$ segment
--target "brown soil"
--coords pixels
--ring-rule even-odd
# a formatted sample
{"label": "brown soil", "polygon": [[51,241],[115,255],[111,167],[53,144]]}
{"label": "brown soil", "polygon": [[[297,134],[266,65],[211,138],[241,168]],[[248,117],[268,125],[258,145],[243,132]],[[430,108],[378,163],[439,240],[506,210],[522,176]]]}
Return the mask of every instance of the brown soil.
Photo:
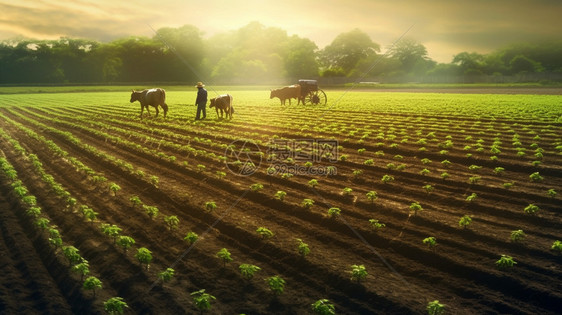
{"label": "brown soil", "polygon": [[[481,137],[489,147],[495,136],[469,130],[474,140],[463,142],[467,135],[451,132],[456,146],[443,158],[437,142],[430,142],[422,154],[414,141],[395,147],[378,148],[375,141],[360,143],[358,137],[349,137],[342,152],[349,159],[335,163],[337,176],[298,175],[288,179],[266,175],[264,163],[253,176],[235,176],[219,160],[207,154],[224,155],[225,147],[233,140],[229,135],[244,137],[255,131],[254,140],[268,140],[273,134],[291,139],[302,139],[298,126],[274,126],[265,121],[248,124],[210,121],[196,126],[186,126],[184,119],[170,119],[166,127],[159,126],[160,120],[146,120],[142,124],[125,110],[84,108],[52,109],[0,108],[2,128],[30,154],[36,154],[45,169],[70,195],[99,213],[96,222],[87,222],[76,209],[70,210],[41,179],[27,158],[16,152],[12,144],[2,139],[0,148],[53,225],[58,227],[65,243],[77,247],[90,264],[91,274],[103,281],[103,289],[94,296],[81,288],[81,277],[71,271],[60,252],[49,246],[45,234],[36,229],[13,193],[8,180],[2,176],[0,201],[1,255],[0,313],[102,313],[104,300],[119,295],[128,305],[127,313],[167,314],[196,313],[190,293],[202,289],[215,296],[210,314],[307,314],[316,300],[327,298],[335,305],[337,314],[423,314],[429,301],[440,300],[451,314],[475,313],[556,314],[562,304],[562,256],[549,249],[554,240],[560,239],[561,214],[560,197],[548,198],[546,190],[562,191],[562,162],[551,145],[561,133],[560,126],[536,142],[547,151],[539,168],[530,165],[531,157],[520,158],[510,148],[511,134],[501,136],[504,149],[498,162],[489,160],[489,149],[467,158],[463,147]],[[148,177],[155,174],[159,180],[157,187],[124,168],[96,155],[48,127],[71,133],[83,143],[129,163]],[[137,243],[126,253],[98,229],[101,222],[116,224]],[[72,156],[108,179],[106,184],[95,185],[85,172],[76,171],[69,160]],[[54,155],[45,142],[30,137],[17,122],[50,140],[69,154],[65,157]],[[401,121],[402,117],[382,114],[378,123],[358,114],[355,124],[374,130],[386,120]],[[140,207],[133,208],[129,199],[137,194],[144,204],[157,206],[161,213],[152,221]],[[287,281],[283,295],[274,295],[263,279],[277,274]],[[149,248],[155,257],[148,270],[139,264],[134,255],[139,247]],[[137,143],[143,147],[177,157],[175,162],[113,140],[109,136]],[[237,266],[246,262],[262,268],[252,280],[242,279]],[[365,265],[369,277],[360,282],[350,280],[351,265]],[[512,256],[518,265],[508,270],[497,269],[495,263],[503,253]],[[163,217],[176,214],[180,221],[178,230],[167,230]],[[230,250],[234,261],[225,265],[215,256],[222,247]],[[307,243],[312,251],[305,259],[298,255],[296,237]],[[174,279],[162,284],[157,274],[169,267],[175,270]],[[523,229],[528,237],[518,244],[510,241],[510,231]],[[182,239],[190,230],[200,234],[200,240],[191,247]],[[257,227],[268,227],[276,236],[264,241],[256,232]],[[474,221],[466,230],[458,227],[459,218],[468,213]],[[371,231],[368,220],[374,218],[387,225],[381,231]],[[428,236],[435,236],[439,246],[430,250],[421,241]],[[530,202],[539,206],[540,212],[533,216],[522,213]],[[190,145],[201,152],[186,154],[180,146],[187,144],[185,137],[191,137]],[[327,210],[333,206],[342,209],[340,218],[328,218]],[[424,206],[416,216],[407,209],[414,200]],[[531,182],[528,175],[537,170],[545,177],[542,182]],[[533,142],[531,133],[517,130],[526,146]],[[114,197],[107,188],[107,183],[116,183],[122,188]],[[219,208],[209,213],[203,208],[206,201],[214,201]],[[387,163],[406,164],[406,170],[387,170]],[[364,195],[373,189],[380,197],[371,204]],[[300,206],[305,197],[316,201],[309,211]],[[385,173],[394,176],[395,181],[384,185],[380,179]],[[273,197],[279,189],[288,193],[283,202]],[[248,188],[256,182],[265,186],[258,193]],[[502,176],[492,173],[496,165],[506,168]],[[341,195],[343,187],[354,189],[350,197]],[[483,168],[474,174],[467,166],[479,164]],[[464,201],[472,193],[479,195],[475,203]],[[436,189],[428,194],[421,187],[429,183]],[[320,185],[311,189],[308,180],[316,178]],[[479,183],[469,184],[468,177],[480,176]],[[448,168],[439,163],[446,158],[453,163]],[[504,182],[516,183],[512,189],[502,188]],[[451,176],[444,181],[439,175],[446,170]],[[217,178],[216,171],[227,172],[226,178]],[[274,122],[277,113],[263,113]],[[431,171],[427,176],[419,173],[423,167]],[[534,127],[523,121],[517,128]],[[421,163],[422,157],[432,160],[426,165]],[[201,173],[196,166],[200,164],[207,166]],[[363,164],[372,157],[375,165]],[[98,121],[112,128],[99,128]],[[363,171],[356,179],[353,170]],[[315,135],[328,138],[329,132]],[[373,155],[383,149],[384,156]],[[194,141],[195,137],[212,141]],[[93,132],[100,129],[106,136]]]}

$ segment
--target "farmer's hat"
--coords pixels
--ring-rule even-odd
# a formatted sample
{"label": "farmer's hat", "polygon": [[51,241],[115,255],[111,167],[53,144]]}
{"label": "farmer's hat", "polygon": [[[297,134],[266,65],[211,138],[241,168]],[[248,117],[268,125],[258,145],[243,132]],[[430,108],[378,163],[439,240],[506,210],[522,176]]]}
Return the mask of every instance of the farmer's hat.
{"label": "farmer's hat", "polygon": [[204,87],[205,86],[202,82],[198,82],[196,86],[194,87],[201,88],[199,87]]}

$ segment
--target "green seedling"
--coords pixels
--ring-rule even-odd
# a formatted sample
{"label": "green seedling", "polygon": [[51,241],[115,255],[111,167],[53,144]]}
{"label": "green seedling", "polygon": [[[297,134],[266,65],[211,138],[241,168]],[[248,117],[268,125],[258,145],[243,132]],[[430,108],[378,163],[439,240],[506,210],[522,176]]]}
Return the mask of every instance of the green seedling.
{"label": "green seedling", "polygon": [[207,311],[211,309],[211,301],[216,299],[215,297],[209,294],[205,293],[205,289],[200,290],[195,292],[192,292],[191,295],[193,299],[194,304],[200,311],[202,315],[203,311]]}
{"label": "green seedling", "polygon": [[241,264],[239,267],[240,272],[243,278],[248,279],[246,280],[251,280],[254,276],[257,271],[261,270],[261,268],[257,266],[250,264]]}
{"label": "green seedling", "polygon": [[364,265],[352,265],[351,268],[351,280],[354,281],[358,282],[358,283],[364,280],[365,280],[368,275],[368,273]]}
{"label": "green seedling", "polygon": [[226,264],[231,262],[233,259],[231,258],[231,254],[226,248],[223,248],[215,255],[223,261],[223,267],[226,267]]}
{"label": "green seedling", "polygon": [[164,283],[168,282],[173,278],[175,270],[171,268],[167,268],[167,269],[163,271],[158,274],[158,278],[164,282]]}
{"label": "green seedling", "polygon": [[272,276],[266,279],[265,280],[269,286],[270,289],[276,296],[281,294],[284,292],[285,280],[280,277],[281,276],[275,275],[277,276]]}
{"label": "green seedling", "polygon": [[288,194],[284,191],[277,191],[274,196],[277,199],[281,201],[283,201],[285,197]]}
{"label": "green seedling", "polygon": [[308,245],[309,244],[303,243],[305,242],[301,239],[298,238],[296,239],[298,243],[297,246],[297,250],[300,255],[304,258],[310,253],[310,249]]}
{"label": "green seedling", "polygon": [[502,254],[499,260],[497,261],[496,262],[496,266],[500,269],[507,269],[513,267],[513,266],[518,263],[514,261],[512,257],[505,255]]}
{"label": "green seedling", "polygon": [[379,220],[375,219],[369,219],[369,223],[372,230],[374,231],[378,231],[380,229],[384,228],[386,225],[384,223],[380,223]]}
{"label": "green seedling", "polygon": [[409,208],[412,212],[413,210],[414,216],[416,216],[418,211],[422,211],[423,209],[423,207],[417,202],[413,202],[409,207]]}
{"label": "green seedling", "polygon": [[119,236],[117,239],[117,245],[121,246],[125,252],[135,244],[135,240],[131,237],[127,236]]}
{"label": "green seedling", "polygon": [[128,308],[128,305],[123,300],[121,297],[113,297],[104,302],[104,310],[109,314],[113,314],[111,315],[118,314],[123,314],[124,310],[124,308]]}
{"label": "green seedling", "polygon": [[272,238],[274,235],[274,233],[270,230],[264,227],[258,227],[256,231],[262,238],[262,239],[266,240]]}
{"label": "green seedling", "polygon": [[311,305],[313,313],[321,315],[335,315],[335,309],[334,305],[330,303],[331,302],[327,299],[321,299],[311,304]]}
{"label": "green seedling", "polygon": [[135,256],[139,262],[140,263],[145,265],[146,270],[150,269],[149,268],[149,265],[152,260],[152,252],[146,248],[144,247],[140,247],[142,248],[139,248],[136,255]]}
{"label": "green seedling", "polygon": [[197,240],[199,236],[195,232],[189,231],[184,238],[184,240],[188,242],[189,246],[190,245],[194,244]]}
{"label": "green seedling", "polygon": [[164,217],[164,221],[170,231],[178,229],[179,222],[179,218],[178,217],[174,215],[172,215]]}
{"label": "green seedling", "polygon": [[519,242],[523,240],[526,236],[526,235],[523,230],[513,230],[510,235],[511,241],[515,242]]}
{"label": "green seedling", "polygon": [[308,210],[311,209],[314,204],[314,200],[306,198],[301,202],[301,206],[304,208]]}
{"label": "green seedling", "polygon": [[428,237],[422,240],[423,244],[427,245],[429,249],[434,249],[437,244],[436,239],[435,237]]}
{"label": "green seedling", "polygon": [[433,301],[428,303],[428,304],[426,308],[428,315],[439,315],[444,314],[445,308],[446,305],[444,304],[439,303],[438,299]]}
{"label": "green seedling", "polygon": [[91,276],[92,277],[88,277],[83,283],[83,288],[86,290],[92,290],[93,294],[94,298],[95,297],[96,289],[101,289],[102,287],[102,283],[98,278]]}
{"label": "green seedling", "polygon": [[377,192],[373,191],[370,191],[366,193],[366,196],[368,200],[372,203],[374,203],[375,200],[378,199]]}
{"label": "green seedling", "polygon": [[471,224],[472,220],[472,218],[470,216],[466,215],[464,215],[459,221],[458,225],[464,229],[465,229]]}
{"label": "green seedling", "polygon": [[524,208],[524,212],[527,214],[533,215],[537,214],[537,213],[540,209],[539,207],[533,204],[529,204],[528,206]]}

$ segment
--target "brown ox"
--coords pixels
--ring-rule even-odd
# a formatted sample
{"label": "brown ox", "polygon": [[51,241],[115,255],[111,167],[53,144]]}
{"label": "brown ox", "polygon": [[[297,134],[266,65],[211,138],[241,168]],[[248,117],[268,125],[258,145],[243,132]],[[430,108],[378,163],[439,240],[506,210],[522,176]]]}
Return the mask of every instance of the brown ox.
{"label": "brown ox", "polygon": [[141,105],[141,111],[140,115],[141,119],[145,107],[150,117],[149,106],[153,106],[156,111],[156,117],[158,116],[159,112],[158,106],[160,105],[164,111],[164,118],[167,115],[168,107],[165,101],[165,90],[160,88],[155,88],[153,89],[147,89],[139,91],[132,90],[130,102],[139,101]]}
{"label": "brown ox", "polygon": [[226,118],[228,118],[232,119],[232,115],[234,111],[232,104],[233,97],[231,95],[228,94],[224,95],[219,95],[218,97],[210,99],[210,106],[208,107],[212,108],[215,107],[217,114],[217,119],[219,116],[219,109],[220,111],[220,118],[223,118],[223,110],[225,114],[226,112]]}
{"label": "brown ox", "polygon": [[[297,84],[295,85],[287,86],[282,88],[271,90],[270,99],[274,98],[275,97],[279,98],[281,102],[281,105],[285,105],[285,101],[288,99],[289,101],[290,106],[291,104],[291,98],[294,98],[298,100],[297,106],[301,101],[302,100],[301,93],[301,86]],[[303,103],[304,105],[304,100]]]}

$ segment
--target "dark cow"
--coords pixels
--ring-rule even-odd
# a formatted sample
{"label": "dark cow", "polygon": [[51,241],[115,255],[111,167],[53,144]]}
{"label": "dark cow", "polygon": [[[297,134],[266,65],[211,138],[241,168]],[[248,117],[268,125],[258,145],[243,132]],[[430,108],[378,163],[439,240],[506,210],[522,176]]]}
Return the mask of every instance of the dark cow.
{"label": "dark cow", "polygon": [[139,101],[141,105],[141,111],[140,115],[141,119],[145,107],[150,117],[149,106],[153,106],[156,111],[156,117],[158,116],[159,112],[158,106],[160,105],[164,111],[164,118],[167,115],[168,107],[165,101],[165,90],[160,88],[155,88],[153,89],[147,89],[139,91],[132,90],[130,102]]}
{"label": "dark cow", "polygon": [[[294,98],[298,100],[297,106],[301,102],[302,98],[301,93],[301,86],[297,84],[295,85],[287,86],[282,88],[271,90],[270,96],[270,100],[271,99],[275,97],[279,98],[281,102],[281,105],[285,105],[285,102],[288,98],[290,106],[291,104],[291,98]],[[304,100],[303,103],[304,105]]]}
{"label": "dark cow", "polygon": [[223,110],[226,114],[226,118],[228,118],[232,119],[232,114],[234,113],[234,109],[232,105],[232,102],[233,98],[231,95],[227,94],[225,95],[219,95],[218,97],[210,99],[210,106],[208,107],[212,108],[214,107],[216,108],[217,116],[218,119],[219,115],[219,109],[220,111],[220,118],[223,118]]}

